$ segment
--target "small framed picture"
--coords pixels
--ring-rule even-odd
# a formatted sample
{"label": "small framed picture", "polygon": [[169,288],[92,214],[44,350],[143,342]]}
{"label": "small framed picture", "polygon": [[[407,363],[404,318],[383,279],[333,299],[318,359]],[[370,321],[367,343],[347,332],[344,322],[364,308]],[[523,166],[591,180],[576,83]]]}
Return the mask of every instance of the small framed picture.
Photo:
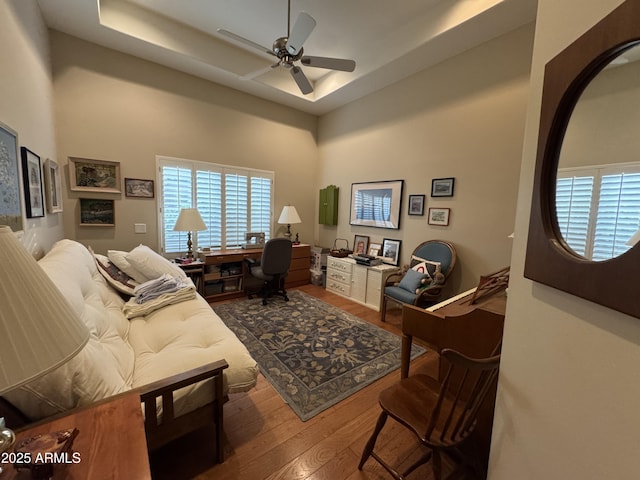
{"label": "small framed picture", "polygon": [[88,226],[111,227],[115,226],[115,211],[114,200],[104,199],[98,199],[80,198],[80,219],[79,224],[82,226]]}
{"label": "small framed picture", "polygon": [[424,213],[425,195],[409,195],[409,207],[408,214],[411,215],[421,216],[425,214]]}
{"label": "small framed picture", "polygon": [[450,208],[429,208],[428,215],[428,224],[432,225],[449,226]]}
{"label": "small framed picture", "polygon": [[62,200],[61,177],[58,163],[51,159],[47,159],[45,162],[44,172],[45,186],[45,190],[47,210],[50,213],[58,213],[63,211]]}
{"label": "small framed picture", "polygon": [[368,255],[375,256],[375,257],[380,256],[382,248],[381,244],[377,243],[370,243],[368,251]]}
{"label": "small framed picture", "polygon": [[355,235],[354,242],[354,248],[353,253],[357,255],[367,254],[369,245],[369,237],[367,236]]}
{"label": "small framed picture", "polygon": [[384,238],[382,246],[382,259],[384,263],[392,264],[397,266],[399,262],[400,254],[401,240],[392,239]]}
{"label": "small framed picture", "polygon": [[125,178],[125,197],[150,198],[154,198],[154,181],[141,179]]}
{"label": "small framed picture", "polygon": [[22,166],[26,213],[26,218],[31,218],[44,217],[45,214],[40,157],[25,147],[21,147]]}
{"label": "small framed picture", "polygon": [[451,177],[452,178],[445,178],[433,179],[432,182],[431,197],[452,197],[454,193],[454,188],[455,178]]}

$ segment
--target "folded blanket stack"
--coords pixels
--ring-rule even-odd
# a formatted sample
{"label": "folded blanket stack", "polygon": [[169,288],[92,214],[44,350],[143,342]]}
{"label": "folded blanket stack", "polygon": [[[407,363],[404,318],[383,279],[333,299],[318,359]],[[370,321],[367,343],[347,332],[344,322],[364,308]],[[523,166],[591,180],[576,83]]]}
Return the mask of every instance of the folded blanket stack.
{"label": "folded blanket stack", "polygon": [[169,275],[165,274],[155,279],[144,283],[138,286],[134,290],[135,296],[125,303],[123,307],[123,311],[126,317],[130,319],[136,317],[146,315],[164,306],[177,303],[195,298],[196,294],[196,287],[190,279],[177,279]]}

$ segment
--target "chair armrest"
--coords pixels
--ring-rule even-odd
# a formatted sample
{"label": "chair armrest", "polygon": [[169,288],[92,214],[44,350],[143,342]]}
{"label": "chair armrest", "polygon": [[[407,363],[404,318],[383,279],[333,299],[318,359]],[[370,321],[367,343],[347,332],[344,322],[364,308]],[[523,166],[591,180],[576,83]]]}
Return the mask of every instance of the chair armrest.
{"label": "chair armrest", "polygon": [[223,359],[183,372],[174,375],[137,388],[136,390],[140,395],[142,402],[149,398],[155,398],[162,395],[165,391],[174,391],[184,387],[212,377],[220,373],[228,367],[228,363]]}
{"label": "chair armrest", "polygon": [[444,284],[435,284],[437,285],[432,285],[422,290],[415,300],[413,305],[420,306],[425,306],[439,300],[441,294],[444,286]]}
{"label": "chair armrest", "polygon": [[[216,438],[215,457],[217,463],[222,462],[224,458],[222,435],[223,411],[222,405],[226,401],[223,391],[223,370],[229,367],[226,360],[222,359],[172,376],[135,389],[144,405],[144,423],[148,449],[152,451],[183,435],[203,426],[210,421],[215,422],[215,434]],[[174,401],[173,396],[175,391],[190,385],[209,379],[213,380],[213,395],[210,403],[190,412],[175,416]],[[156,404],[158,396],[162,398],[162,415],[158,417]]]}
{"label": "chair armrest", "polygon": [[396,284],[401,281],[403,277],[403,273],[397,272],[399,273],[394,273],[390,275],[386,278],[385,285],[383,286],[391,286]]}

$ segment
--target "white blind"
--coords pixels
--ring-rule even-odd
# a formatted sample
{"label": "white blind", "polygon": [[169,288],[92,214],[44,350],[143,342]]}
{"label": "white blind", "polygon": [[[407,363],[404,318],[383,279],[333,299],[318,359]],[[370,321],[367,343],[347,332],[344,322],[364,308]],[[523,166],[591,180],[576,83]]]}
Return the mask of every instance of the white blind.
{"label": "white blind", "polygon": [[563,237],[572,250],[585,257],[597,261],[605,260],[618,256],[630,248],[626,243],[640,228],[640,163],[633,164],[583,168],[561,169],[558,173],[556,196],[556,207],[558,224]]}
{"label": "white blind", "polygon": [[232,167],[217,164],[164,157],[158,157],[159,213],[160,223],[163,227],[160,237],[161,250],[165,253],[174,253],[186,251],[187,236],[186,232],[173,232],[173,227],[181,208],[186,208],[196,205],[207,227],[206,231],[194,232],[192,238],[194,246],[198,248],[207,247],[215,249],[236,247],[245,242],[245,233],[249,231],[256,232],[265,232],[266,239],[270,239],[273,207],[273,172]]}

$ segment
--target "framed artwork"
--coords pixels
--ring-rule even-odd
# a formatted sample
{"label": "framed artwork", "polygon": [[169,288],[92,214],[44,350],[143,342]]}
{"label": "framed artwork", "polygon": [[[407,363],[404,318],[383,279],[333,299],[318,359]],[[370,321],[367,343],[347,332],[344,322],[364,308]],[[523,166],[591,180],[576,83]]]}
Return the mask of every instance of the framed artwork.
{"label": "framed artwork", "polygon": [[425,195],[409,195],[409,205],[408,214],[411,215],[421,216],[425,214],[424,213]]}
{"label": "framed artwork", "polygon": [[358,255],[367,254],[369,246],[369,237],[367,236],[355,235],[354,240],[354,249],[353,253]]}
{"label": "framed artwork", "polygon": [[45,162],[44,173],[45,189],[47,212],[52,213],[58,213],[63,211],[62,202],[61,177],[58,163],[48,158]]}
{"label": "framed artwork", "polygon": [[454,188],[455,178],[451,177],[452,178],[445,178],[433,179],[432,182],[431,197],[452,197],[454,193]]}
{"label": "framed artwork", "polygon": [[368,251],[368,255],[374,256],[375,257],[380,256],[382,248],[382,245],[379,243],[371,243],[369,246]]}
{"label": "framed artwork", "polygon": [[382,254],[381,254],[383,262],[397,266],[399,263],[400,254],[401,240],[397,240],[393,239],[385,238],[382,245]]}
{"label": "framed artwork", "polygon": [[391,229],[400,229],[400,215],[404,180],[395,180],[393,181],[386,181],[362,183],[352,183],[351,197],[350,224]]}
{"label": "framed artwork", "polygon": [[125,196],[129,197],[146,198],[154,198],[154,181],[141,179],[125,178]]}
{"label": "framed artwork", "polygon": [[18,159],[18,152],[17,133],[6,125],[0,123],[0,224],[9,226],[15,232],[23,230],[22,204],[20,188],[20,183]]}
{"label": "framed artwork", "polygon": [[70,190],[77,191],[109,193],[121,193],[120,163],[116,162],[69,157]]}
{"label": "framed artwork", "polygon": [[104,199],[98,199],[80,198],[80,217],[79,224],[82,226],[93,226],[110,227],[115,226],[115,215],[114,200]]}
{"label": "framed artwork", "polygon": [[432,225],[449,226],[450,208],[429,208],[428,219],[428,224]]}
{"label": "framed artwork", "polygon": [[22,166],[26,213],[26,218],[33,218],[44,217],[45,211],[43,198],[42,175],[40,157],[25,147],[21,147]]}

